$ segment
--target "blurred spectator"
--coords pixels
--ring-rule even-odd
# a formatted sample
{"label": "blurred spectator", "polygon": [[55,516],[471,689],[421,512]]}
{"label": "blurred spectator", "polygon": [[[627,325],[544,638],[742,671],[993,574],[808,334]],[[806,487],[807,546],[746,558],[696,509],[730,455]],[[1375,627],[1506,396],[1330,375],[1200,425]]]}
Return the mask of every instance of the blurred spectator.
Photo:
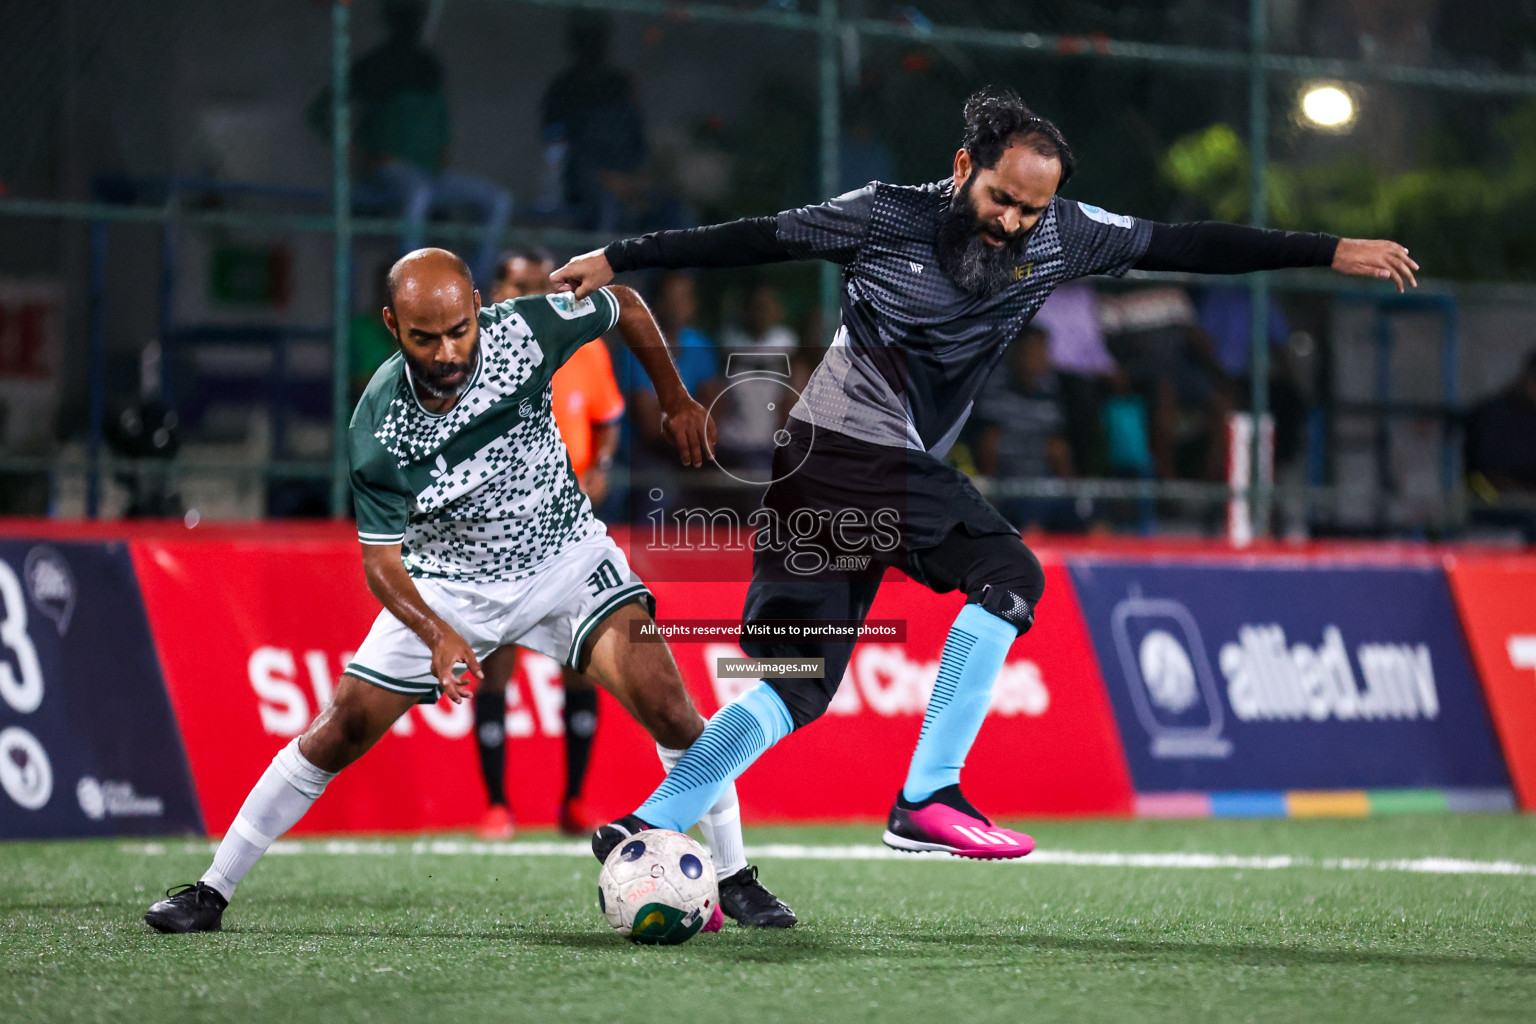
{"label": "blurred spectator", "polygon": [[1051,365],[1057,373],[1066,423],[1065,432],[1073,453],[1075,466],[1082,472],[1093,472],[1104,462],[1105,438],[1099,411],[1107,393],[1109,377],[1119,370],[1106,347],[1099,319],[1097,292],[1087,281],[1073,281],[1055,290],[1034,317],[1031,323],[1048,333]]}
{"label": "blurred spectator", "polygon": [[[1252,312],[1251,292],[1245,287],[1218,286],[1197,289],[1194,294],[1201,326],[1211,340],[1217,362],[1232,383],[1231,394],[1234,408],[1248,409],[1251,404]],[[1270,352],[1267,405],[1276,423],[1275,462],[1277,466],[1286,465],[1300,453],[1306,406],[1301,377],[1289,347],[1291,330],[1278,304],[1272,300],[1268,303],[1266,330]]]}
{"label": "blurred spectator", "polygon": [[491,303],[496,303],[523,296],[545,294],[551,290],[549,277],[557,263],[552,253],[540,246],[519,246],[502,253],[498,258],[491,294]]}
{"label": "blurred spectator", "polygon": [[1528,505],[1536,502],[1536,349],[1528,355],[1520,374],[1504,391],[1476,408],[1469,416],[1465,444],[1465,459],[1469,486],[1489,507],[1474,510],[1474,518],[1479,522],[1519,527],[1527,543],[1536,543],[1536,507],[1517,509],[1498,506],[1507,498],[1514,498]]}
{"label": "blurred spectator", "polygon": [[1053,291],[1031,322],[1048,334],[1051,365],[1056,371],[1084,376],[1111,375],[1116,369],[1116,365],[1105,344],[1098,311],[1098,295],[1087,281],[1078,280],[1066,284]]}
{"label": "blurred spectator", "polygon": [[348,356],[351,403],[355,405],[375,372],[397,349],[396,339],[383,322],[382,310],[388,303],[387,277],[394,261],[386,260],[379,265],[374,276],[373,286],[364,308],[355,313],[349,322],[348,333]]}
{"label": "blurred spectator", "polygon": [[1149,412],[1151,453],[1158,477],[1165,479],[1184,478],[1219,480],[1225,479],[1227,417],[1232,407],[1230,389],[1208,337],[1200,327],[1193,304],[1184,288],[1155,286],[1101,299],[1100,316],[1108,347],[1128,375],[1133,389],[1144,398]]}
{"label": "blurred spectator", "polygon": [[[445,169],[451,140],[451,117],[444,88],[442,61],[420,39],[428,7],[422,0],[384,0],[380,10],[389,35],[383,43],[356,59],[349,73],[349,91],[356,116],[353,143],[358,165],[353,199],[362,207],[376,206],[396,211],[408,224],[401,241],[402,252],[422,246],[427,219],[434,212],[448,213],[462,207],[474,210],[483,221],[485,233],[473,264],[478,282],[489,281],[499,236],[511,217],[512,199],[510,192],[480,178]],[[327,86],[309,106],[309,121],[316,131],[330,135],[331,91]]]}
{"label": "blurred spectator", "polygon": [[1134,392],[1128,372],[1117,370],[1109,379],[1109,392],[1103,399],[1099,410],[1104,439],[1104,460],[1106,472],[1111,476],[1147,479],[1154,476],[1154,465],[1149,442],[1150,429],[1148,411],[1144,398]]}
{"label": "blurred spectator", "polygon": [[[1235,379],[1248,375],[1252,354],[1252,306],[1250,290],[1240,287],[1210,287],[1196,290],[1195,294],[1199,323],[1212,340],[1216,358],[1227,375]],[[1280,348],[1289,340],[1290,330],[1283,314],[1272,299],[1268,304],[1266,331],[1271,349]]]}
{"label": "blurred spectator", "polygon": [[[1056,374],[1051,370],[1048,334],[1031,324],[1012,345],[1002,371],[993,375],[977,403],[976,468],[1001,482],[1050,478],[1069,478],[1075,475],[1072,454],[1064,433],[1065,423]],[[1017,527],[1065,531],[1081,526],[1072,499],[1008,495],[997,502],[999,510]]]}
{"label": "blurred spectator", "polygon": [[839,154],[840,191],[847,192],[861,188],[873,181],[894,181],[897,174],[893,152],[878,131],[877,113],[884,108],[878,97],[866,87],[849,97],[844,106],[845,128]]}
{"label": "blurred spectator", "polygon": [[566,23],[566,44],[571,62],[553,78],[542,99],[541,110],[547,173],[562,163],[563,200],[575,227],[605,232],[654,230],[680,226],[684,221],[678,203],[644,173],[649,152],[632,74],[610,62],[611,16],[598,12],[572,12]]}
{"label": "blurred spectator", "polygon": [[726,381],[716,414],[720,463],[742,480],[767,482],[775,448],[774,433],[783,425],[794,400],[792,361],[800,349],[800,337],[787,324],[783,302],[776,286],[760,281],[747,294],[740,323],[724,330],[722,347],[726,358]]}
{"label": "blurred spectator", "polygon": [[[674,509],[683,501],[678,456],[661,435],[660,421],[661,410],[652,385],[642,367],[626,347],[615,351],[615,369],[620,387],[631,409],[620,447],[628,453],[632,477],[633,516],[638,519],[646,515],[638,498],[654,487],[662,484],[661,506]],[[659,279],[652,308],[683,383],[695,400],[709,408],[719,393],[719,363],[712,340],[693,325],[699,309],[694,275],[686,271],[669,271]]]}
{"label": "blurred spectator", "polygon": [[748,293],[742,307],[740,322],[726,328],[722,335],[722,344],[727,351],[792,350],[799,346],[799,337],[787,323],[784,305],[777,286],[767,282],[758,282]]}

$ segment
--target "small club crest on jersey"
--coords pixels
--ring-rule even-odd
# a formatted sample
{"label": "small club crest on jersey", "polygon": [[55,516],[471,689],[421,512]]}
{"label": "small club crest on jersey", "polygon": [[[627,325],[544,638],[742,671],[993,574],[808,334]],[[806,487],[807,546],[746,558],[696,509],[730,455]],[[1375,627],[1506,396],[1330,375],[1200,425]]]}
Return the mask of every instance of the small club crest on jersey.
{"label": "small club crest on jersey", "polygon": [[1084,215],[1095,222],[1109,226],[1125,229],[1131,229],[1135,225],[1132,217],[1124,215],[1112,214],[1096,206],[1078,202],[1077,206]]}
{"label": "small club crest on jersey", "polygon": [[593,301],[590,296],[579,300],[570,292],[549,293],[546,297],[550,305],[562,319],[571,320],[593,313],[595,309]]}

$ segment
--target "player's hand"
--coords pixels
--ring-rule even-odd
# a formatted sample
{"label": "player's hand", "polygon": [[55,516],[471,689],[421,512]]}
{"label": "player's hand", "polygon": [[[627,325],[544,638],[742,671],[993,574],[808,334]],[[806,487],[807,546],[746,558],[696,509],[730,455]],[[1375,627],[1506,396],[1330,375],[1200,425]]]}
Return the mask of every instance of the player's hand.
{"label": "player's hand", "polygon": [[670,408],[664,409],[661,418],[661,430],[664,437],[678,450],[683,465],[697,468],[702,466],[706,458],[713,459],[713,451],[716,441],[716,428],[704,407],[690,397],[684,397]]}
{"label": "player's hand", "polygon": [[472,676],[475,682],[483,681],[484,673],[470,645],[449,627],[433,646],[431,667],[434,676],[442,686],[449,699],[457,704],[472,695],[472,685],[467,678],[459,676],[455,671],[455,666],[461,664],[467,666],[466,676]]}
{"label": "player's hand", "polygon": [[1419,265],[1410,258],[1408,249],[1393,241],[1353,239],[1340,239],[1331,268],[1346,275],[1391,279],[1401,294],[1407,286],[1418,287],[1413,272],[1419,269]]}
{"label": "player's hand", "polygon": [[613,280],[614,273],[603,251],[599,249],[576,257],[551,275],[551,281],[557,291],[573,291],[579,301]]}

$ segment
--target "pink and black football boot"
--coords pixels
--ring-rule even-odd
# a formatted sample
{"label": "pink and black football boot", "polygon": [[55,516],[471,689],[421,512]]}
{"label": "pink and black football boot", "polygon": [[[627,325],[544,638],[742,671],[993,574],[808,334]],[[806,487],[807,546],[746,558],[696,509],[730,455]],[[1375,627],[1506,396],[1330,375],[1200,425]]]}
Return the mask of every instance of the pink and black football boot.
{"label": "pink and black football boot", "polygon": [[942,788],[922,802],[908,802],[900,792],[888,817],[888,825],[882,838],[886,846],[905,852],[942,852],[975,859],[1012,859],[1025,856],[1035,848],[1033,839],[1025,834],[998,827],[965,799],[957,784]]}

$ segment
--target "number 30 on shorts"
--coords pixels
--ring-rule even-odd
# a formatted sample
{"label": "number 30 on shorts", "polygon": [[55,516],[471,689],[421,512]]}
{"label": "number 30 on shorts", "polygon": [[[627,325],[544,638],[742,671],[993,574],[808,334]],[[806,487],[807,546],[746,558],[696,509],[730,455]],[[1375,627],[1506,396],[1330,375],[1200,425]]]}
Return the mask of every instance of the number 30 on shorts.
{"label": "number 30 on shorts", "polygon": [[605,559],[594,572],[587,577],[586,582],[594,596],[599,594],[605,590],[620,586],[623,582],[617,570],[611,561]]}

